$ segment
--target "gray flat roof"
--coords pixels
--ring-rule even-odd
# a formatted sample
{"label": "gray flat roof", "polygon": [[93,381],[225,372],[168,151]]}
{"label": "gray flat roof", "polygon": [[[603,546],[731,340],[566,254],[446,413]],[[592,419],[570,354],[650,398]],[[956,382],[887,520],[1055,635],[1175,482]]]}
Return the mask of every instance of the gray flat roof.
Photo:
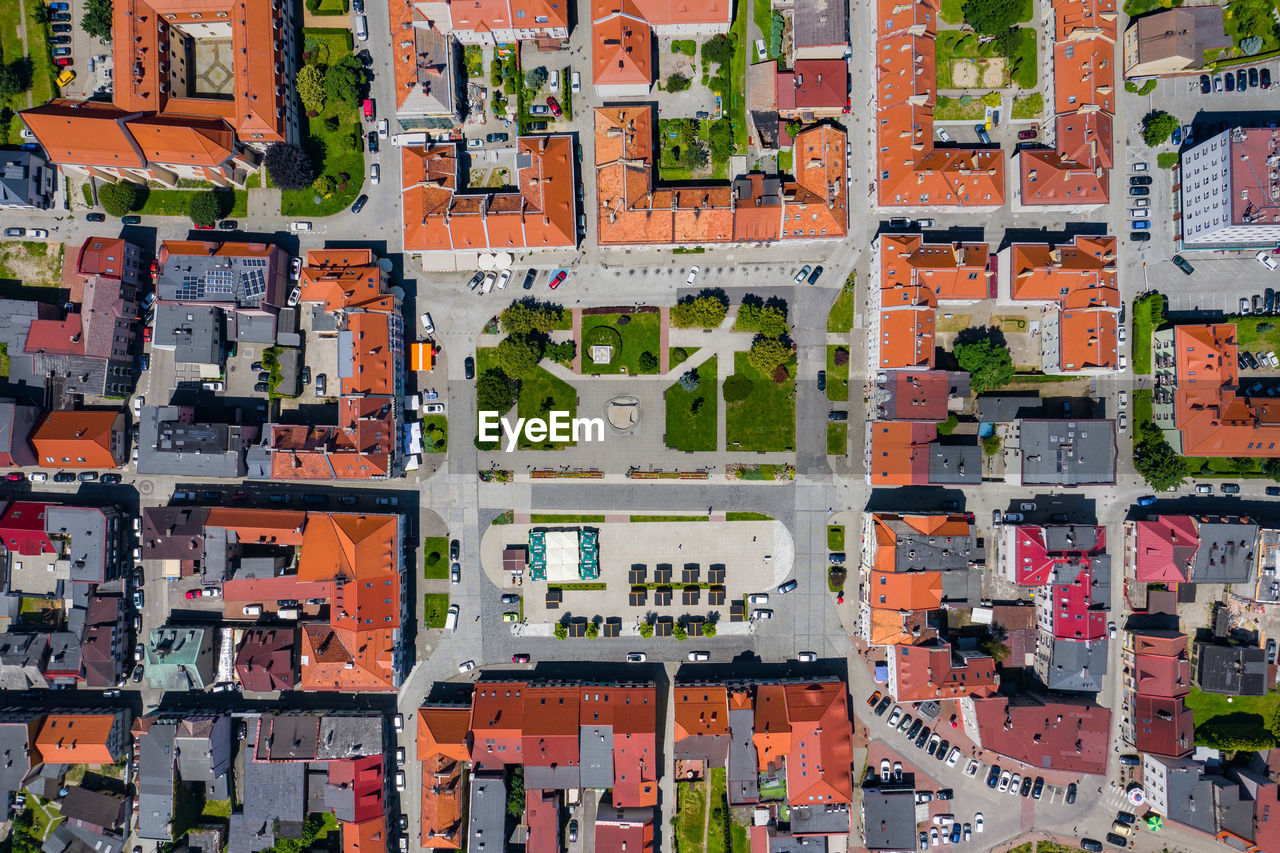
{"label": "gray flat roof", "polygon": [[1020,439],[1023,483],[1066,486],[1115,483],[1115,423],[1109,420],[1037,420],[1025,419],[1020,422]]}
{"label": "gray flat roof", "polygon": [[916,849],[915,792],[912,788],[885,790],[872,788],[863,790],[863,812],[866,847],[870,850],[912,850]]}
{"label": "gray flat roof", "polygon": [[161,303],[157,308],[154,326],[153,347],[173,350],[175,362],[185,364],[220,364],[222,356],[223,324],[223,313],[220,308],[208,305]]}

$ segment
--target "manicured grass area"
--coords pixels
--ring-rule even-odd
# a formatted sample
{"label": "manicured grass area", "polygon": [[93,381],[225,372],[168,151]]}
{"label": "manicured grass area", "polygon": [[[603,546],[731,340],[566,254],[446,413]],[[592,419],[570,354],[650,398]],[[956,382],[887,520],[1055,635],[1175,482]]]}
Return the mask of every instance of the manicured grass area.
{"label": "manicured grass area", "polygon": [[1205,692],[1193,686],[1186,698],[1186,705],[1193,711],[1195,724],[1197,728],[1216,717],[1236,713],[1257,714],[1263,719],[1265,725],[1269,725],[1280,708],[1280,692],[1273,691],[1264,696],[1227,696]]}
{"label": "manicured grass area", "polygon": [[629,520],[634,523],[659,522],[704,522],[710,520],[708,516],[702,515],[632,515]]}
{"label": "manicured grass area", "polygon": [[[196,191],[186,190],[165,190],[149,189],[143,208],[137,212],[141,215],[189,216],[190,200]],[[247,216],[247,190],[222,190],[232,194],[232,204],[226,217],[231,218]]]}
{"label": "manicured grass area", "polygon": [[754,386],[746,400],[726,404],[726,449],[749,451],[793,451],[795,447],[795,386],[796,364],[794,357],[787,366],[788,379],[780,384],[773,381],[772,377],[762,375],[751,365],[746,352],[736,352],[735,357],[735,372],[747,377]]}
{"label": "manicured grass area", "polygon": [[794,159],[794,155],[793,151],[779,151],[777,158],[777,165],[779,173],[789,174],[792,172]]}
{"label": "manicured grass area", "polygon": [[[517,406],[518,416],[522,418],[545,417],[547,412],[554,410],[567,412],[570,418],[576,417],[577,407],[577,394],[572,386],[539,367],[521,381]],[[476,352],[477,376],[483,375],[486,370],[497,366],[494,348],[478,348]],[[573,441],[561,444],[548,441],[536,444],[528,442],[523,433],[518,446],[522,449],[557,449],[574,445]]]}
{"label": "manicured grass area", "polygon": [[[282,190],[281,215],[286,216],[329,216],[349,206],[360,192],[365,178],[363,144],[354,151],[346,150],[340,142],[341,137],[361,132],[359,108],[335,99],[327,99],[323,110],[315,117],[307,119],[307,134],[302,143],[309,151],[317,167],[317,174],[329,174],[341,185],[341,174],[349,176],[344,187],[326,198],[319,198],[315,190]],[[306,45],[313,56],[313,61],[327,63],[353,51],[352,33],[347,29],[325,28],[306,28],[303,32]],[[324,122],[331,117],[338,117],[339,123],[336,130],[330,130]]]}
{"label": "manicured grass area", "polygon": [[718,447],[717,424],[717,410],[719,395],[716,381],[717,375],[717,358],[713,356],[697,368],[699,386],[695,392],[685,391],[678,382],[672,384],[665,392],[665,410],[666,416],[665,439],[667,448],[684,451],[715,451]]}
{"label": "manicured grass area", "polygon": [[[1010,60],[1010,70],[1009,75],[1013,83],[1024,90],[1031,90],[1036,88],[1038,81],[1037,44],[1036,31],[1028,26],[1016,29],[1017,36]],[[1027,0],[1027,5],[1030,9],[1030,0]]]}
{"label": "manicured grass area", "polygon": [[[642,354],[648,352],[657,362],[660,340],[660,315],[656,313],[612,314],[583,314],[582,319],[582,330],[579,349],[582,354],[582,372],[593,374],[633,374],[656,373],[658,369],[642,370],[639,362]],[[590,347],[603,344],[614,347],[612,360],[606,364],[595,363],[590,356]],[[626,323],[619,322],[626,317]]]}
{"label": "manicured grass area", "polygon": [[673,370],[689,358],[691,354],[686,348],[680,347],[671,347],[669,350],[669,370]]}
{"label": "manicured grass area", "polygon": [[846,454],[848,445],[848,431],[847,424],[843,422],[828,422],[827,427],[827,455],[842,456]]}
{"label": "manicured grass area", "polygon": [[845,543],[845,529],[843,525],[829,525],[827,531],[827,546],[829,551],[838,552],[843,552]]}
{"label": "manicured grass area", "polygon": [[729,835],[729,817],[726,794],[727,790],[727,770],[723,767],[714,767],[709,770],[710,794],[710,814],[708,824],[706,844],[706,853],[729,853],[727,848],[730,842]]}
{"label": "manicured grass area", "polygon": [[[827,345],[827,376],[826,397],[832,401],[847,401],[849,397],[848,386],[849,367],[847,347]],[[836,364],[836,352],[842,349],[845,353],[845,359],[843,364]]]}
{"label": "manicured grass area", "polygon": [[605,523],[605,515],[577,514],[544,514],[530,513],[530,524],[580,524]]}
{"label": "manicured grass area", "polygon": [[1012,105],[1011,112],[1013,119],[1032,119],[1039,118],[1043,112],[1043,97],[1041,93],[1037,92],[1029,95],[1015,98]]}
{"label": "manicured grass area", "polygon": [[429,628],[443,628],[449,607],[449,595],[445,593],[429,593],[424,595],[424,620]]}
{"label": "manicured grass area", "polygon": [[229,819],[232,809],[232,805],[230,800],[206,800],[200,816],[206,818]]}
{"label": "manicured grass area", "polygon": [[706,793],[704,783],[698,782],[687,782],[677,784],[675,829],[676,849],[679,853],[687,853],[704,850],[704,821],[706,802]]}
{"label": "manicured grass area", "polygon": [[834,302],[828,314],[827,327],[827,333],[847,333],[851,331],[854,311],[855,289],[852,275]]}
{"label": "manicured grass area", "polygon": [[[49,24],[38,23],[36,19],[36,9],[40,4],[34,1],[24,3],[28,16],[26,24],[28,43],[31,49],[28,55],[32,63],[32,80],[31,97],[33,106],[43,105],[53,98],[59,91],[56,81],[60,70],[54,65],[47,39],[51,33]],[[9,15],[8,6],[17,6],[16,0],[4,0],[0,5],[0,15]],[[6,62],[11,57],[6,53]]]}
{"label": "manicured grass area", "polygon": [[447,451],[447,417],[443,415],[431,415],[423,417],[423,447],[425,453],[443,453]]}
{"label": "manicured grass area", "polygon": [[963,0],[942,0],[939,15],[942,20],[951,24],[958,24],[962,23],[964,19],[963,12]]}
{"label": "manicured grass area", "polygon": [[962,103],[960,99],[943,96],[938,96],[934,114],[935,120],[942,121],[976,120],[984,117],[985,109],[978,98],[972,98],[968,104]]}
{"label": "manicured grass area", "polygon": [[769,521],[774,520],[773,517],[766,514],[755,512],[744,511],[732,512],[726,512],[726,521]]}
{"label": "manicured grass area", "polygon": [[[1150,374],[1152,369],[1151,348],[1151,335],[1164,323],[1164,297],[1157,293],[1143,299],[1135,300],[1132,313],[1132,325],[1131,360],[1134,373],[1140,375]],[[1237,331],[1239,338],[1241,330],[1238,324]],[[1251,328],[1256,333],[1256,322]]]}
{"label": "manicured grass area", "polygon": [[1243,317],[1232,317],[1227,320],[1236,324],[1237,330],[1237,341],[1239,345],[1247,348],[1251,346],[1274,348],[1280,347],[1280,317],[1270,316],[1245,316]]}
{"label": "manicured grass area", "polygon": [[424,578],[430,580],[440,579],[441,580],[448,579],[448,556],[449,546],[447,537],[425,537],[423,550],[424,558]]}

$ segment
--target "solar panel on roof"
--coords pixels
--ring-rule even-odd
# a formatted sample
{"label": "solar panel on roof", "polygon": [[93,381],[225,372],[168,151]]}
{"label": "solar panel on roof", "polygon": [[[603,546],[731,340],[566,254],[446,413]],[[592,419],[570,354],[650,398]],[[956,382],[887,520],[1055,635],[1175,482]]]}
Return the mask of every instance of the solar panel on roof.
{"label": "solar panel on roof", "polygon": [[230,269],[212,269],[205,272],[206,292],[220,294],[230,294],[234,293],[235,273]]}
{"label": "solar panel on roof", "polygon": [[264,270],[260,269],[254,269],[246,272],[243,277],[245,288],[245,296],[250,299],[261,298],[265,293],[266,284]]}

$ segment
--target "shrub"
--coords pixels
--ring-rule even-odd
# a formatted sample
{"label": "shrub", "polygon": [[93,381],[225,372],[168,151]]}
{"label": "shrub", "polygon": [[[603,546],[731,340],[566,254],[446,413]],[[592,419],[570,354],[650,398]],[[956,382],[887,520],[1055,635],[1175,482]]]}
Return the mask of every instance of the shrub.
{"label": "shrub", "polygon": [[324,76],[321,67],[313,64],[308,64],[299,69],[295,76],[295,86],[300,100],[305,110],[318,112],[323,109],[325,99]]}
{"label": "shrub", "polygon": [[524,75],[524,82],[526,87],[535,91],[539,90],[547,83],[548,77],[548,73],[546,67],[540,66],[527,70]]}
{"label": "shrub", "polygon": [[599,635],[599,628],[595,620],[588,623],[585,632],[586,639],[596,639]]}
{"label": "shrub", "polygon": [[563,622],[558,622],[554,627],[553,634],[557,640],[563,640],[567,638],[568,634],[567,626]]}
{"label": "shrub", "polygon": [[270,178],[276,187],[287,190],[303,190],[310,186],[315,178],[315,167],[308,152],[300,146],[291,143],[277,142],[269,147],[264,156],[264,162]]}
{"label": "shrub", "polygon": [[192,193],[189,202],[189,216],[196,225],[213,225],[224,213],[223,195],[229,196],[229,194],[220,194],[211,190]]}
{"label": "shrub", "polygon": [[322,197],[327,197],[333,194],[336,188],[336,183],[333,177],[327,174],[322,174],[316,178],[311,187]]}
{"label": "shrub", "polygon": [[682,642],[687,640],[688,637],[686,629],[682,626],[677,624],[673,627],[672,636],[677,640]]}
{"label": "shrub", "polygon": [[838,367],[848,365],[850,358],[849,350],[843,346],[838,346],[833,353],[833,364]]}
{"label": "shrub", "polygon": [[1145,143],[1150,147],[1155,147],[1163,144],[1168,141],[1173,131],[1179,123],[1176,117],[1166,112],[1158,110],[1154,110],[1145,116],[1142,121],[1142,136]]}
{"label": "shrub", "polygon": [[680,73],[673,73],[666,79],[666,90],[669,92],[680,92],[689,89],[691,85],[691,80],[686,76]]}
{"label": "shrub", "polygon": [[646,620],[639,625],[639,632],[642,637],[646,639],[651,639],[654,632],[653,624],[649,621]]}
{"label": "shrub", "polygon": [[500,318],[503,330],[510,334],[526,334],[533,332],[549,333],[560,323],[564,312],[560,306],[541,302],[532,297],[526,297],[512,303],[500,313]]}
{"label": "shrub", "polygon": [[729,303],[727,295],[723,291],[716,289],[705,289],[696,296],[685,296],[671,309],[670,320],[673,325],[683,328],[693,327],[708,328],[715,328],[722,324],[727,314]]}
{"label": "shrub", "polygon": [[698,390],[700,383],[700,376],[695,368],[684,373],[680,378],[678,384],[685,391],[690,393]]}
{"label": "shrub", "polygon": [[717,633],[717,629],[715,623],[710,622],[703,624],[702,631],[702,636],[709,638],[714,638]]}
{"label": "shrub", "polygon": [[790,360],[792,352],[790,344],[777,338],[769,338],[762,335],[757,335],[748,353],[748,362],[761,373],[767,375]]}
{"label": "shrub", "polygon": [[734,373],[726,379],[723,386],[723,397],[727,403],[739,402],[748,398],[753,388],[753,382],[744,375]]}
{"label": "shrub", "polygon": [[122,216],[132,211],[140,209],[145,201],[148,192],[146,186],[126,181],[118,182],[104,185],[98,188],[98,198],[105,211],[112,216]]}
{"label": "shrub", "polygon": [[646,351],[640,354],[637,359],[637,365],[640,371],[646,373],[650,373],[657,372],[659,365],[659,360],[653,353]]}
{"label": "shrub", "polygon": [[1250,35],[1241,40],[1239,46],[1242,53],[1249,56],[1253,56],[1261,52],[1264,43],[1262,37],[1255,35]]}
{"label": "shrub", "polygon": [[566,366],[572,363],[576,355],[577,350],[576,343],[572,341],[567,341],[559,343],[552,343],[547,345],[544,352],[544,356],[552,361]]}
{"label": "shrub", "polygon": [[983,95],[980,100],[983,105],[995,108],[1000,106],[1001,102],[1001,95],[997,92],[990,92]]}
{"label": "shrub", "polygon": [[844,567],[834,566],[828,570],[828,587],[831,592],[841,592],[847,579],[847,571]]}

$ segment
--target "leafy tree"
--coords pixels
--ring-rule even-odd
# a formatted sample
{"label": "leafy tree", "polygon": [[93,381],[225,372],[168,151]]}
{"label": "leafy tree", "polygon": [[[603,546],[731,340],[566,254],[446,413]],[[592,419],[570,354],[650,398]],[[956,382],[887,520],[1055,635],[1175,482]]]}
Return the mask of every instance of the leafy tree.
{"label": "leafy tree", "polygon": [[702,45],[701,53],[704,64],[728,65],[731,61],[734,49],[734,39],[724,34],[717,34]]}
{"label": "leafy tree", "polygon": [[677,72],[670,75],[666,81],[666,90],[669,92],[680,92],[689,89],[691,85],[691,80],[685,75]]}
{"label": "leafy tree", "polygon": [[328,174],[322,174],[316,178],[311,187],[322,197],[327,197],[333,194],[336,189],[336,183],[333,177]]}
{"label": "leafy tree", "polygon": [[659,360],[653,353],[646,351],[640,354],[637,359],[637,365],[641,373],[652,373],[657,372],[659,365]]}
{"label": "leafy tree", "polygon": [[547,345],[544,352],[544,356],[557,363],[565,365],[571,364],[576,355],[577,349],[575,341],[566,341],[559,343],[552,343]]}
{"label": "leafy tree", "polygon": [[540,302],[531,296],[513,302],[500,313],[502,329],[509,334],[527,334],[534,332],[549,333],[561,322],[564,312],[561,307],[553,304]]}
{"label": "leafy tree", "polygon": [[833,362],[836,367],[847,365],[850,359],[849,349],[843,346],[837,346],[833,353]]}
{"label": "leafy tree", "polygon": [[727,314],[729,303],[727,295],[723,291],[716,289],[705,289],[696,295],[683,297],[671,310],[670,319],[673,325],[682,328],[696,327],[705,328],[715,328],[722,324]]}
{"label": "leafy tree", "polygon": [[1002,439],[996,435],[991,435],[982,439],[982,447],[985,456],[994,456],[1000,453],[1002,448]]}
{"label": "leafy tree", "polygon": [[1171,490],[1181,485],[1188,475],[1188,466],[1185,458],[1176,454],[1158,429],[1148,424],[1143,424],[1143,438],[1134,447],[1134,468],[1152,488],[1158,491]]}
{"label": "leafy tree", "polygon": [[317,113],[324,108],[325,96],[325,73],[319,65],[309,64],[299,69],[295,76],[295,84],[300,101],[306,111]]}
{"label": "leafy tree", "polygon": [[81,24],[86,33],[105,42],[110,42],[112,38],[112,29],[113,11],[112,0],[87,0],[84,7]]}
{"label": "leafy tree", "polygon": [[29,59],[24,57],[10,63],[0,64],[0,97],[7,101],[14,96],[29,90],[32,84],[32,67]]}
{"label": "leafy tree", "polygon": [[567,638],[568,634],[567,626],[562,622],[558,622],[554,627],[553,634],[557,640],[563,640]]}
{"label": "leafy tree", "polygon": [[717,629],[715,623],[711,622],[706,622],[702,628],[702,636],[709,638],[714,638],[717,633]]}
{"label": "leafy tree", "polygon": [[698,390],[700,383],[700,377],[697,369],[692,369],[683,373],[678,382],[679,386],[685,391],[690,393]]}
{"label": "leafy tree", "polygon": [[995,36],[1015,26],[1018,22],[1019,12],[1022,4],[1019,0],[964,0],[962,8],[965,21],[979,33],[984,35]]}
{"label": "leafy tree", "polygon": [[548,71],[544,66],[540,66],[527,70],[524,75],[524,82],[526,87],[535,91],[539,90],[547,83],[548,77]]}
{"label": "leafy tree", "polygon": [[221,217],[223,205],[220,196],[211,190],[192,193],[189,202],[189,214],[193,222],[198,225],[212,225]]}
{"label": "leafy tree", "polygon": [[1163,144],[1168,141],[1172,133],[1179,125],[1178,118],[1166,112],[1158,110],[1154,110],[1145,116],[1142,121],[1142,136],[1145,143],[1150,147],[1155,147]]}
{"label": "leafy tree", "polygon": [[302,190],[310,187],[315,178],[315,166],[308,152],[300,146],[291,143],[277,142],[269,147],[264,156],[264,162],[271,180],[276,187],[287,190]]}
{"label": "leafy tree", "polygon": [[803,127],[802,123],[797,120],[791,120],[785,126],[786,134],[793,139],[802,131]]}
{"label": "leafy tree", "polygon": [[599,628],[596,622],[593,620],[588,623],[585,632],[586,639],[596,639],[599,635]]}
{"label": "leafy tree", "polygon": [[32,15],[35,22],[39,24],[48,24],[52,22],[52,11],[49,6],[43,3],[38,3],[34,8]]}
{"label": "leafy tree", "polygon": [[682,642],[687,640],[688,637],[686,629],[678,624],[673,626],[672,635],[675,639]]}
{"label": "leafy tree", "polygon": [[639,625],[639,632],[642,637],[646,639],[651,639],[654,632],[654,628],[652,622],[646,620]]}
{"label": "leafy tree", "polygon": [[757,335],[748,352],[748,362],[762,374],[771,374],[777,367],[785,365],[790,359],[792,355],[791,345],[787,342],[777,338],[771,338]]}
{"label": "leafy tree", "polygon": [[506,809],[508,815],[514,818],[519,819],[523,817],[525,810],[525,799],[524,770],[523,766],[516,764],[508,772],[507,798]]}
{"label": "leafy tree", "polygon": [[725,380],[722,391],[724,399],[728,403],[738,402],[747,399],[753,390],[753,382],[744,375],[734,373]]}
{"label": "leafy tree", "polygon": [[1265,476],[1276,481],[1280,481],[1280,458],[1269,458],[1263,463],[1262,471]]}
{"label": "leafy tree", "polygon": [[702,143],[699,142],[685,147],[682,157],[683,166],[691,170],[697,170],[705,167],[709,161],[709,157],[707,149]]}
{"label": "leafy tree", "polygon": [[495,353],[498,364],[506,374],[518,379],[531,373],[543,356],[544,338],[531,335],[510,335],[502,340],[498,345]]}
{"label": "leafy tree", "polygon": [[1157,156],[1157,167],[1163,169],[1171,169],[1177,166],[1180,161],[1180,155],[1176,152],[1159,152]]}
{"label": "leafy tree", "polygon": [[954,345],[954,352],[958,365],[971,374],[971,387],[974,394],[978,395],[1004,386],[1012,380],[1014,369],[1011,355],[1007,346],[988,337]]}
{"label": "leafy tree", "polygon": [[354,106],[359,102],[366,82],[366,72],[360,60],[353,55],[346,55],[328,67],[324,74],[324,89],[328,98]]}
{"label": "leafy tree", "polygon": [[709,129],[709,143],[712,160],[718,163],[726,162],[734,151],[735,147],[733,135],[733,122],[727,118],[711,122]]}
{"label": "leafy tree", "polygon": [[103,185],[98,188],[98,198],[105,211],[110,215],[119,217],[141,208],[145,200],[147,193],[146,186],[126,181],[120,181],[115,183]]}
{"label": "leafy tree", "polygon": [[505,413],[516,403],[518,392],[518,384],[502,370],[497,368],[488,369],[478,378],[476,392],[478,410]]}
{"label": "leafy tree", "polygon": [[337,142],[341,149],[347,152],[357,152],[362,150],[363,146],[363,138],[357,129],[348,133],[342,134],[337,137]]}
{"label": "leafy tree", "polygon": [[989,637],[983,640],[980,645],[980,649],[991,657],[998,663],[1003,663],[1010,657],[1010,649],[1006,644],[995,638]]}

